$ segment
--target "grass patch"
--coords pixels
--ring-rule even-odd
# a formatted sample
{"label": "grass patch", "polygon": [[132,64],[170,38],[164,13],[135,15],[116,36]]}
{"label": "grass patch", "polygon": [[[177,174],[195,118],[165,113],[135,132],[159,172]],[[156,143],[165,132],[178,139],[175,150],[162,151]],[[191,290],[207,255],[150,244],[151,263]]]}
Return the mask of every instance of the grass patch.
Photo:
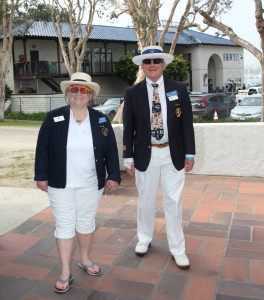
{"label": "grass patch", "polygon": [[217,121],[205,119],[200,117],[201,118],[193,118],[193,123],[237,123],[254,122],[260,122],[260,120],[256,119],[240,120],[234,120],[226,118],[215,120]]}
{"label": "grass patch", "polygon": [[5,119],[18,120],[24,120],[39,121],[43,121],[45,118],[47,113],[45,112],[33,113],[29,113],[27,114],[23,112],[13,112],[5,114]]}
{"label": "grass patch", "polygon": [[8,173],[4,175],[2,175],[0,177],[1,179],[6,178],[14,179],[22,177],[20,176],[22,175],[14,171],[12,171]]}
{"label": "grass patch", "polygon": [[12,158],[15,159],[19,161],[20,160],[26,157],[24,156],[16,156]]}
{"label": "grass patch", "polygon": [[26,127],[24,126],[29,127],[40,127],[41,125],[41,123],[33,122],[13,121],[3,121],[5,122],[0,122],[0,126],[17,126]]}
{"label": "grass patch", "polygon": [[18,164],[18,167],[21,168],[26,168],[32,166],[32,164],[28,163],[22,163]]}

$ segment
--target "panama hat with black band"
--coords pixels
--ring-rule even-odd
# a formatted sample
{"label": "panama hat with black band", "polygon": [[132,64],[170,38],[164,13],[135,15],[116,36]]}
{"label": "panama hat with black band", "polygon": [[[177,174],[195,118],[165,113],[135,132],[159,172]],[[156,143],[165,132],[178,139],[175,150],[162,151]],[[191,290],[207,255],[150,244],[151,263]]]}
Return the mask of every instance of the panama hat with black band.
{"label": "panama hat with black band", "polygon": [[62,93],[65,94],[66,94],[68,88],[73,85],[78,85],[85,86],[91,89],[94,98],[100,93],[100,88],[99,84],[96,83],[91,81],[91,76],[88,74],[81,72],[76,72],[71,75],[71,79],[68,81],[62,81],[60,85]]}
{"label": "panama hat with black band", "polygon": [[143,49],[141,55],[134,56],[132,59],[133,63],[139,66],[143,63],[143,60],[148,59],[163,59],[163,60],[165,63],[167,65],[172,62],[173,58],[174,58],[173,55],[166,53],[164,53],[162,47],[158,46],[148,46],[144,48]]}

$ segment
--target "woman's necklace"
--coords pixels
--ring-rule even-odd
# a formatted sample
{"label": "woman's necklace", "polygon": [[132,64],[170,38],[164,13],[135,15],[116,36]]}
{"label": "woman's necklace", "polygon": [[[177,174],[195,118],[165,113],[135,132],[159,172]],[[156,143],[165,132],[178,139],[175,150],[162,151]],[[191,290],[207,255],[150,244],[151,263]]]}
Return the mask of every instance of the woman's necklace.
{"label": "woman's necklace", "polygon": [[87,111],[84,116],[79,119],[76,119],[75,121],[80,124],[82,121],[83,123],[83,119],[84,121],[87,116]]}

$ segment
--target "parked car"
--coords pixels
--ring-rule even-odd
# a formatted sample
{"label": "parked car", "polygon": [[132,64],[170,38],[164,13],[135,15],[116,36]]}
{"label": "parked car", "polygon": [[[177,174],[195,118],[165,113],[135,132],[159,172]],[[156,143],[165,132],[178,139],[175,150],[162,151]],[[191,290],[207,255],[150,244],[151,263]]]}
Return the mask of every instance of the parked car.
{"label": "parked car", "polygon": [[231,119],[236,120],[258,119],[261,119],[262,109],[262,95],[258,94],[254,95],[248,96],[241,101],[235,108],[231,110],[230,117]]}
{"label": "parked car", "polygon": [[250,87],[249,89],[245,90],[238,90],[237,95],[235,97],[236,102],[239,103],[248,96],[250,95],[261,94],[262,94],[263,90],[262,87]]}
{"label": "parked car", "polygon": [[109,117],[109,118],[113,118],[115,115],[120,106],[124,100],[124,98],[109,98],[101,105],[93,107],[96,110],[98,110]]}
{"label": "parked car", "polygon": [[191,101],[192,109],[194,117],[202,117],[208,119],[213,119],[215,110],[216,110],[219,119],[220,118],[228,118],[230,114],[231,109],[232,109],[236,106],[236,102],[231,98],[225,94],[223,93],[209,93],[211,94],[206,94],[198,95],[200,94],[193,95],[189,95]]}

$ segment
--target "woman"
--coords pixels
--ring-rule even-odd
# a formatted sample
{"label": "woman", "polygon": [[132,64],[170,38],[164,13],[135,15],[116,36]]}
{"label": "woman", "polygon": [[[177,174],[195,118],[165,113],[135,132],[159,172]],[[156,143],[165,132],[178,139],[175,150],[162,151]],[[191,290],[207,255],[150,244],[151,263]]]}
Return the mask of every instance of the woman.
{"label": "woman", "polygon": [[35,165],[35,178],[38,188],[48,193],[56,223],[55,237],[56,237],[58,251],[62,266],[61,274],[54,288],[55,292],[63,293],[68,291],[72,276],[70,272],[70,265],[75,233],[76,231],[80,254],[79,266],[91,275],[101,275],[101,269],[90,260],[89,253],[90,247],[95,229],[95,217],[100,199],[105,187],[110,192],[115,190],[120,182],[120,175],[118,153],[115,137],[111,124],[105,115],[87,106],[91,99],[99,94],[100,86],[96,83],[91,81],[91,77],[87,74],[79,72],[72,74],[70,81],[61,81],[61,91],[68,96],[69,105],[48,112],[40,130],[37,143]]}

